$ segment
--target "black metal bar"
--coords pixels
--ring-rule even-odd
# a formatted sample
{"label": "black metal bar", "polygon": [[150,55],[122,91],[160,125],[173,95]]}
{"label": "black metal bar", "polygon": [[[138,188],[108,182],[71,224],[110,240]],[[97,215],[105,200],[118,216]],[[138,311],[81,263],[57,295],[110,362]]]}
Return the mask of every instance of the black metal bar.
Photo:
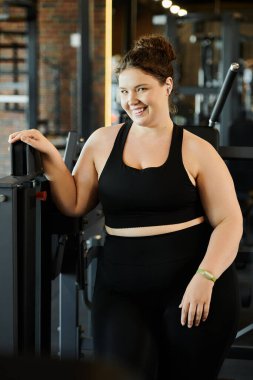
{"label": "black metal bar", "polygon": [[18,295],[17,272],[17,192],[17,188],[12,186],[7,176],[3,184],[0,180],[0,193],[1,197],[0,208],[0,229],[1,233],[0,246],[0,308],[0,354],[18,354]]}
{"label": "black metal bar", "polygon": [[72,172],[74,160],[76,159],[77,147],[77,140],[78,138],[77,133],[76,131],[72,131],[68,133],[67,142],[64,154],[64,161],[67,167]]}
{"label": "black metal bar", "polygon": [[[61,271],[59,278],[59,355],[61,359],[66,358],[73,358],[78,359],[80,354],[79,349],[80,344],[78,322],[78,296],[77,273],[78,258],[80,254],[81,245],[80,244],[80,235],[78,229],[81,227],[77,224],[77,230],[75,234],[69,233],[68,238],[66,242]],[[73,219],[74,223],[78,219]]]}
{"label": "black metal bar", "polygon": [[11,174],[14,176],[24,176],[24,181],[29,179],[25,176],[30,176],[34,178],[35,176],[39,175],[43,172],[42,165],[42,161],[41,156],[39,151],[28,145],[20,141],[18,141],[13,144],[12,143],[10,147],[11,159]]}
{"label": "black metal bar", "polygon": [[52,296],[51,292],[52,288],[52,279],[51,275],[52,271],[52,241],[51,243],[52,226],[53,222],[51,217],[52,213],[52,204],[49,199],[50,191],[50,186],[48,181],[45,178],[40,181],[41,191],[45,191],[47,194],[47,201],[41,202],[40,207],[41,219],[38,218],[36,223],[38,228],[37,241],[38,246],[36,250],[37,254],[37,269],[36,267],[37,274],[36,278],[40,277],[37,286],[37,291],[38,303],[36,306],[37,327],[36,332],[36,351],[44,355],[51,355],[51,300]]}
{"label": "black metal bar", "polygon": [[229,353],[227,357],[231,359],[251,360],[253,360],[253,348],[252,346],[234,345],[236,346],[232,346]]}
{"label": "black metal bar", "polygon": [[126,2],[126,20],[125,24],[126,42],[126,51],[130,49],[131,48],[136,37],[137,14],[137,0],[131,0]]}
{"label": "black metal bar", "polygon": [[23,17],[9,17],[7,14],[6,16],[1,14],[0,15],[0,22],[2,21],[9,23],[17,23],[21,22],[22,23],[26,21],[27,21],[27,19]]}
{"label": "black metal bar", "polygon": [[92,102],[92,76],[91,53],[91,41],[92,22],[91,17],[92,1],[84,0],[79,0],[79,27],[81,38],[81,45],[78,52],[78,71],[77,75],[79,79],[78,82],[78,100],[77,104],[78,120],[78,131],[79,137],[82,137],[86,140],[91,133],[91,122],[92,118],[91,114],[92,110],[91,108]]}
{"label": "black metal bar", "polygon": [[35,354],[35,257],[36,235],[35,231],[36,209],[36,189],[31,182],[23,183],[23,187],[18,192],[18,258],[18,281],[19,315],[19,352],[25,354]]}
{"label": "black metal bar", "polygon": [[14,47],[18,49],[26,49],[27,47],[27,45],[26,44],[16,43],[0,43],[0,49],[13,49]]}
{"label": "black metal bar", "polygon": [[27,32],[23,31],[13,31],[1,30],[0,32],[1,34],[14,36],[15,35],[22,36],[26,36],[27,34]]}
{"label": "black metal bar", "polygon": [[219,152],[223,159],[226,160],[239,160],[237,159],[249,160],[253,159],[253,147],[237,146],[220,146],[219,148]]}
{"label": "black metal bar", "polygon": [[29,64],[28,73],[29,77],[28,78],[28,94],[29,98],[28,121],[28,128],[37,128],[38,112],[38,70],[37,59],[38,55],[37,32],[37,10],[36,6],[35,6],[37,2],[35,2],[32,7],[27,7],[28,25],[28,60]]}
{"label": "black metal bar", "polygon": [[224,81],[212,112],[209,121],[209,127],[213,127],[217,121],[219,117],[226,100],[229,92],[232,86],[234,80],[239,68],[239,64],[237,63],[232,63],[227,73],[226,77]]}
{"label": "black metal bar", "polygon": [[35,6],[35,2],[30,0],[31,1],[27,0],[17,0],[19,1],[11,0],[4,0],[4,4],[9,6],[16,7],[23,7],[27,8],[29,7],[33,7]]}
{"label": "black metal bar", "polygon": [[[13,58],[0,58],[0,62],[5,63],[12,63],[16,64],[20,63],[24,63],[27,61],[23,58],[18,58],[14,56]],[[17,70],[17,68],[15,68],[14,71],[15,73]]]}

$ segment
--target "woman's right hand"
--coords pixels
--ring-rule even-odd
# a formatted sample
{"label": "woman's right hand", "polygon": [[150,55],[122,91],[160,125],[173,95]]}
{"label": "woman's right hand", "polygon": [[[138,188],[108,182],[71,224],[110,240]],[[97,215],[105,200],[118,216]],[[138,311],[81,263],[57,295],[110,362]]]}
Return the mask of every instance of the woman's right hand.
{"label": "woman's right hand", "polygon": [[14,143],[19,140],[31,146],[41,152],[47,155],[54,151],[55,149],[54,145],[38,130],[36,129],[25,129],[27,130],[23,130],[16,132],[12,133],[9,137],[8,142],[10,143]]}

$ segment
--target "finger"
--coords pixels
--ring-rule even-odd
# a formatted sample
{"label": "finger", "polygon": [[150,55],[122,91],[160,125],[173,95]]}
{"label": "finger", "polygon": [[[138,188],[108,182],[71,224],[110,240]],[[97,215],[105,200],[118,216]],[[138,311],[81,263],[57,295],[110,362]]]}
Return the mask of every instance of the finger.
{"label": "finger", "polygon": [[209,304],[204,304],[202,316],[202,321],[205,321],[207,318],[209,314],[209,308],[210,310]]}
{"label": "finger", "polygon": [[22,132],[23,131],[17,131],[12,133],[8,136],[10,137],[14,137]]}
{"label": "finger", "polygon": [[38,140],[32,136],[22,135],[20,139],[23,142],[35,148],[35,150],[38,146]]}
{"label": "finger", "polygon": [[9,142],[13,143],[17,141],[22,139],[23,136],[25,136],[31,132],[27,131],[20,131],[15,133],[14,133],[9,136]]}
{"label": "finger", "polygon": [[39,139],[34,130],[25,130],[13,134],[9,136],[9,141],[10,143],[14,143],[19,140],[24,142],[30,145],[35,147],[34,143],[39,140]]}
{"label": "finger", "polygon": [[13,142],[19,139],[20,133],[21,132],[16,132],[14,133],[9,135],[8,142]]}
{"label": "finger", "polygon": [[202,316],[203,312],[203,305],[198,304],[196,309],[195,318],[195,326],[199,326]]}
{"label": "finger", "polygon": [[191,303],[188,311],[187,325],[190,329],[193,325],[196,313],[196,309],[197,305]]}
{"label": "finger", "polygon": [[188,314],[189,307],[189,304],[185,304],[187,305],[182,305],[181,316],[181,323],[183,327],[186,323]]}
{"label": "finger", "polygon": [[184,300],[184,296],[183,296],[179,305],[179,308],[182,308]]}

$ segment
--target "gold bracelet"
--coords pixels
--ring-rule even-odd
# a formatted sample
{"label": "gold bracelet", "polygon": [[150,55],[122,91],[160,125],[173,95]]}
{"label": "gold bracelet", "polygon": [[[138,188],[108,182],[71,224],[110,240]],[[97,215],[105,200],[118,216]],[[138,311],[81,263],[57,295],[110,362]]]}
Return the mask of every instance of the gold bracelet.
{"label": "gold bracelet", "polygon": [[215,283],[216,279],[217,280],[215,276],[211,273],[208,271],[201,268],[198,268],[197,273],[201,274],[203,276],[207,279]]}

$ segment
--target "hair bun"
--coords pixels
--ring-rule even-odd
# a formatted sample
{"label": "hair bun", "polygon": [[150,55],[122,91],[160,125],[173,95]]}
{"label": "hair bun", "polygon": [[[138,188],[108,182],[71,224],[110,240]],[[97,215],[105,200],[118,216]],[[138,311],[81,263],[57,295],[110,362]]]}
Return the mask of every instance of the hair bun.
{"label": "hair bun", "polygon": [[150,34],[148,35],[144,35],[140,37],[135,41],[134,45],[122,58],[115,70],[115,73],[117,76],[125,70],[129,68],[135,68],[141,70],[146,73],[152,76],[162,85],[166,82],[167,78],[171,77],[173,81],[174,71],[172,62],[176,57],[171,44],[169,40],[162,35],[156,34]]}
{"label": "hair bun", "polygon": [[170,41],[163,36],[154,34],[151,34],[142,36],[137,40],[136,40],[133,48],[134,50],[145,49],[155,49],[159,55],[159,51],[167,56],[168,61],[172,61],[176,59],[176,56],[173,49],[171,44]]}

